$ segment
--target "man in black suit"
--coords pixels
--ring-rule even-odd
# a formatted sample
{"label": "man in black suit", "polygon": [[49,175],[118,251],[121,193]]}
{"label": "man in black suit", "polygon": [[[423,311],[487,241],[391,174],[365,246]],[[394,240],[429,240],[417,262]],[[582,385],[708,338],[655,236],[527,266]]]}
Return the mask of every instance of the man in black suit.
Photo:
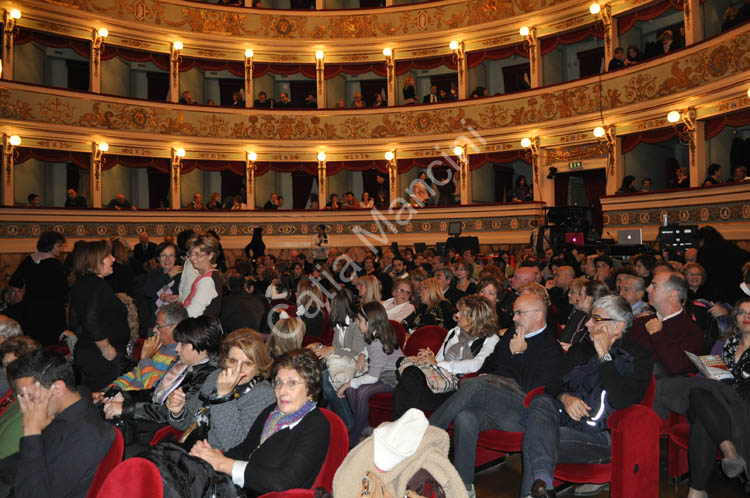
{"label": "man in black suit", "polygon": [[149,241],[148,233],[144,230],[139,235],[139,243],[134,246],[134,273],[143,273],[146,271],[144,265],[149,261],[155,257],[156,247],[158,246],[154,243]]}
{"label": "man in black suit", "polygon": [[278,210],[279,206],[279,198],[278,194],[274,192],[274,193],[271,194],[269,199],[264,206],[265,211],[266,210]]}
{"label": "man in black suit", "polygon": [[75,189],[71,188],[67,190],[67,198],[65,203],[65,207],[78,208],[85,208],[87,207],[85,198],[77,193]]}
{"label": "man in black suit", "polygon": [[432,85],[430,89],[430,93],[427,95],[423,97],[423,103],[435,103],[439,102],[438,89],[436,85]]}

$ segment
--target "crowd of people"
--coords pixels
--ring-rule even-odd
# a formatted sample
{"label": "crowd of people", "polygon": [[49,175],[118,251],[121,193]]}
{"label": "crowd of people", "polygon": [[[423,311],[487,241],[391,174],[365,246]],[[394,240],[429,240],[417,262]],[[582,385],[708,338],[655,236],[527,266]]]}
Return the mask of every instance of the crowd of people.
{"label": "crowd of people", "polygon": [[[709,186],[713,185],[739,183],[750,180],[747,173],[747,167],[743,166],[736,166],[732,172],[732,176],[725,180],[722,179],[722,166],[713,162],[707,169],[707,176],[700,186]],[[638,182],[636,177],[632,175],[626,175],[623,179],[621,185],[616,194],[644,193],[653,191],[653,180],[649,177],[644,177]],[[683,167],[678,167],[675,171],[675,175],[669,185],[669,189],[690,188],[688,169]]]}
{"label": "crowd of people", "polygon": [[[278,257],[267,253],[259,229],[240,258],[227,262],[218,236],[184,231],[155,245],[144,231],[132,253],[120,239],[78,242],[66,253],[66,239],[56,231],[41,234],[35,251],[20,263],[4,293],[0,319],[0,396],[0,496],[57,496],[86,496],[98,464],[113,441],[113,424],[126,441],[126,457],[141,455],[156,464],[167,487],[186,497],[205,484],[224,497],[312,486],[325,461],[331,429],[321,406],[338,415],[349,433],[351,452],[334,479],[334,497],[353,493],[338,477],[361,471],[362,448],[374,448],[375,465],[396,437],[409,442],[410,451],[379,470],[399,472],[431,456],[446,464],[439,486],[473,498],[476,443],[479,432],[491,429],[523,433],[521,496],[551,497],[555,463],[607,461],[611,451],[606,419],[614,411],[640,402],[654,376],[658,387],[654,410],[665,418],[671,410],[690,419],[690,498],[704,497],[718,448],[723,453],[722,470],[730,479],[747,473],[750,443],[743,429],[750,409],[750,255],[709,226],[698,230],[699,245],[678,258],[669,252],[639,254],[621,262],[609,256],[605,245],[587,252],[575,245],[536,254],[530,246],[513,255],[465,252],[382,248],[375,254],[330,247],[323,224],[311,239],[312,252],[293,250]],[[729,384],[690,376],[696,369],[684,352],[721,354],[734,380]],[[424,326],[442,327],[446,332],[441,347],[405,357],[403,343]],[[393,422],[368,428],[369,398],[383,391],[393,393]],[[174,434],[151,448],[156,432],[169,425]],[[546,390],[524,407],[525,394],[542,385]],[[452,425],[453,453],[449,463],[446,430]],[[394,496],[404,493],[399,480],[387,481]],[[429,441],[438,446],[421,454],[416,449]]]}

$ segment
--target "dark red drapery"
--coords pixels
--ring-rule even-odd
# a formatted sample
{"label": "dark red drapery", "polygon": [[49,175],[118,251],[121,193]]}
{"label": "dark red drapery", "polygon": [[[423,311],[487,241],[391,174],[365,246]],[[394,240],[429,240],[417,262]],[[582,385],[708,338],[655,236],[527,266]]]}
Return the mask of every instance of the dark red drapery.
{"label": "dark red drapery", "polygon": [[328,161],[326,164],[326,171],[328,176],[335,175],[344,170],[353,171],[368,171],[374,169],[383,173],[387,173],[387,161],[383,160],[374,160],[370,161]]}
{"label": "dark red drapery", "polygon": [[86,40],[82,40],[74,38],[70,38],[39,32],[25,28],[19,28],[14,37],[14,44],[21,45],[33,41],[44,46],[54,48],[70,48],[79,55],[86,58],[90,58],[90,42]]}
{"label": "dark red drapery", "polygon": [[160,69],[165,71],[169,71],[169,55],[157,53],[109,45],[104,44],[101,56],[102,61],[110,60],[115,57],[119,57],[130,62],[151,62]]}
{"label": "dark red drapery", "polygon": [[543,55],[548,53],[555,49],[560,44],[571,44],[580,42],[590,37],[603,38],[603,31],[599,22],[576,30],[570,31],[546,38],[542,38],[541,43],[541,52]]}
{"label": "dark red drapery", "polygon": [[157,158],[122,155],[114,155],[106,154],[103,159],[102,168],[104,170],[109,169],[117,165],[119,165],[130,168],[146,168],[151,167],[163,173],[170,173],[170,160],[166,158]]}
{"label": "dark red drapery", "polygon": [[497,152],[478,154],[469,154],[469,166],[471,170],[478,169],[487,163],[504,164],[512,163],[513,161],[520,160],[529,163],[529,159],[528,154],[525,154],[523,150],[512,150],[508,151]]}
{"label": "dark red drapery", "polygon": [[482,63],[485,59],[490,60],[496,60],[508,58],[514,55],[519,55],[528,59],[529,55],[528,46],[521,44],[495,48],[481,51],[477,51],[468,53],[467,65],[470,69]]}
{"label": "dark red drapery", "polygon": [[622,150],[623,154],[627,153],[635,149],[641,142],[648,143],[660,143],[668,141],[676,136],[676,131],[672,126],[667,128],[662,128],[624,136],[622,138]]}
{"label": "dark red drapery", "polygon": [[448,159],[441,156],[434,156],[430,157],[403,159],[397,159],[397,170],[399,174],[405,173],[416,167],[422,169],[427,169],[431,165],[435,168],[450,167],[457,168],[459,163],[457,158],[454,156],[448,156]]}
{"label": "dark red drapery", "polygon": [[[630,12],[622,16],[618,16],[618,33],[623,34],[633,27],[637,21],[647,21],[657,18],[671,9],[682,11],[684,8],[682,0],[664,0],[660,2],[634,12]],[[700,0],[701,5],[707,0]]]}
{"label": "dark red drapery", "polygon": [[705,129],[705,135],[706,139],[713,138],[721,132],[725,126],[741,126],[750,124],[750,109],[736,112],[721,116],[715,117],[707,121]]}
{"label": "dark red drapery", "polygon": [[179,72],[184,72],[194,68],[197,68],[206,71],[218,71],[227,70],[234,75],[244,79],[244,64],[240,62],[235,62],[186,57],[182,57],[179,67]]}
{"label": "dark red drapery", "polygon": [[369,63],[367,64],[325,64],[324,71],[325,79],[331,79],[341,74],[359,75],[367,73],[371,71],[382,77],[387,77],[387,71],[385,63]]}
{"label": "dark red drapery", "polygon": [[290,75],[300,73],[304,76],[311,79],[316,79],[316,68],[315,64],[287,64],[265,63],[253,63],[253,78],[258,78],[270,72],[270,73],[282,75]]}
{"label": "dark red drapery", "polygon": [[63,163],[72,162],[82,169],[89,169],[90,165],[90,154],[84,152],[64,151],[49,149],[22,147],[16,147],[17,154],[14,161],[17,164],[23,163],[31,159],[39,160],[44,162],[57,163]]}
{"label": "dark red drapery", "polygon": [[397,75],[402,75],[412,70],[424,70],[436,68],[440,66],[444,66],[455,70],[457,67],[455,56],[451,54],[432,58],[419,59],[396,61],[396,65],[395,70]]}

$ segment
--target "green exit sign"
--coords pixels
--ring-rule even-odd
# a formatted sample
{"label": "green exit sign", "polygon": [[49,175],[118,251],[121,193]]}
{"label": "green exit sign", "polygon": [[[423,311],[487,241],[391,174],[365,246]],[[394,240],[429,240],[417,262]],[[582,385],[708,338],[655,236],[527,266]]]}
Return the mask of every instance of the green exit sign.
{"label": "green exit sign", "polygon": [[568,165],[569,169],[582,169],[582,162],[578,161],[574,162],[569,162]]}

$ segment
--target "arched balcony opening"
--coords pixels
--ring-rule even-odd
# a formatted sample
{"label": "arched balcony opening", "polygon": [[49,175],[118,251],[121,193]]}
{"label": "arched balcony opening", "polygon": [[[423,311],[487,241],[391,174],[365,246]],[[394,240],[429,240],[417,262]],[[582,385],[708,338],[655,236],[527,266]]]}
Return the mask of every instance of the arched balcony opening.
{"label": "arched balcony opening", "polygon": [[101,56],[102,76],[101,80],[102,93],[126,97],[145,99],[157,101],[165,101],[169,99],[169,55],[104,44]]}
{"label": "arched balcony opening", "polygon": [[[681,168],[688,168],[690,164],[688,145],[680,136],[682,132],[682,124],[675,127],[663,128],[622,136],[623,165],[623,178],[630,176],[635,177],[634,189],[638,192],[644,192],[668,189],[676,177],[677,170]],[[650,180],[650,186],[644,184],[644,180]]]}
{"label": "arched balcony opening", "polygon": [[[469,167],[471,174],[472,204],[514,202],[527,202],[533,200],[533,175],[528,154],[520,150],[469,155]],[[518,197],[518,183],[522,177],[528,189],[529,198],[525,199]]]}
{"label": "arched balcony opening", "polygon": [[[748,167],[748,157],[750,157],[750,110],[744,110],[710,119],[706,123],[705,134],[707,146],[707,164],[719,164],[722,168],[721,181],[734,179],[736,168],[743,166]],[[703,183],[703,177],[699,181]]]}
{"label": "arched balcony opening", "polygon": [[[293,108],[297,109],[308,108],[317,108],[316,71],[315,64],[287,64],[265,63],[253,63],[253,82],[255,97],[254,108],[267,108],[271,107],[275,109]],[[310,100],[310,96],[314,96],[314,100]]]}
{"label": "arched balcony opening", "polygon": [[397,78],[396,87],[397,97],[396,101],[400,105],[406,105],[426,103],[430,103],[430,96],[433,85],[439,96],[438,101],[449,101],[458,99],[458,79],[456,59],[452,54],[439,57],[397,61],[395,69]]}
{"label": "arched balcony opening", "polygon": [[603,32],[600,24],[596,23],[583,28],[541,39],[541,46],[543,73],[543,83],[546,86],[599,74],[604,70],[604,49]]}
{"label": "arched balcony opening", "polygon": [[[619,40],[619,46],[624,49],[629,60],[636,62],[642,62],[653,58],[685,47],[685,32],[683,4],[676,0],[665,0],[650,6],[617,17]],[[633,48],[637,49],[637,53],[631,50]]]}
{"label": "arched balcony opening", "polygon": [[349,64],[333,64],[325,64],[324,70],[326,90],[326,108],[359,108],[386,107],[388,103],[387,88],[387,71],[385,63]]}
{"label": "arched balcony opening", "polygon": [[[40,205],[46,207],[63,207],[65,203],[67,190],[74,187],[82,196],[88,196],[89,186],[87,179],[90,159],[90,154],[84,153],[25,147],[18,147],[16,152],[14,170],[14,199],[16,205],[27,205],[29,194],[37,194],[40,199]],[[86,174],[80,174],[79,170],[85,170]]]}
{"label": "arched balcony opening", "polygon": [[529,51],[527,46],[520,44],[510,46],[470,52],[467,56],[468,81],[471,96],[476,92],[478,97],[499,95],[529,89],[530,83]]}
{"label": "arched balcony opening", "polygon": [[90,91],[89,73],[90,42],[73,38],[69,38],[19,27],[14,37],[14,79],[22,82],[81,91]]}

